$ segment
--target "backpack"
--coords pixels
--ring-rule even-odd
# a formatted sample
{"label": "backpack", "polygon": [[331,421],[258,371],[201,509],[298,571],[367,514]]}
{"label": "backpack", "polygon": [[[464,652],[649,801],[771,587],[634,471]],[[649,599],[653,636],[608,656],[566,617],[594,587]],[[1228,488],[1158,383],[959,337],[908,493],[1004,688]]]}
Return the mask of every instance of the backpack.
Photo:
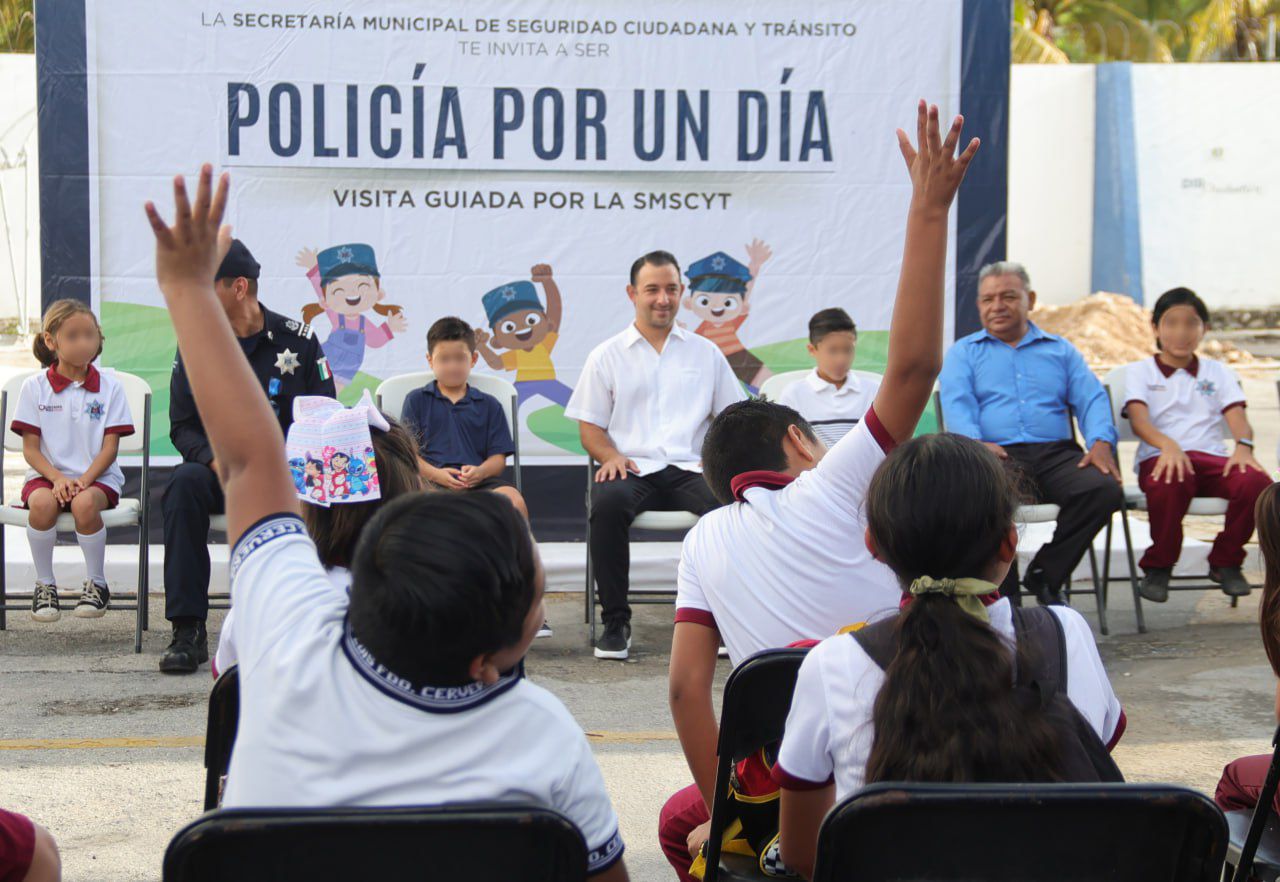
{"label": "backpack", "polygon": [[[1123,782],[1124,778],[1098,734],[1069,699],[1067,692],[1067,674],[1068,668],[1065,635],[1059,618],[1046,607],[1026,609],[1014,606],[1012,610],[1016,643],[1025,650],[1020,656],[1030,662],[1017,672],[1014,686],[1032,706],[1039,705],[1042,712],[1059,733],[1063,757],[1063,780],[1070,782]],[[883,671],[897,654],[896,617],[871,625],[850,635]]]}

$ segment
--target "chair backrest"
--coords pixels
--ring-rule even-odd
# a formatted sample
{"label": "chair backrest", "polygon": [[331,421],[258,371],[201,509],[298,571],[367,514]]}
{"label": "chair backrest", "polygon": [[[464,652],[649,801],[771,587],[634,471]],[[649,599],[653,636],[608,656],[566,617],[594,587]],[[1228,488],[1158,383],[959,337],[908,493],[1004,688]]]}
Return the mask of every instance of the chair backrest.
{"label": "chair backrest", "polygon": [[774,401],[778,401],[784,390],[792,384],[801,380],[811,372],[811,370],[795,370],[772,375],[759,387],[759,396]]}
{"label": "chair backrest", "polygon": [[221,777],[227,774],[238,727],[239,694],[238,685],[238,666],[234,665],[219,675],[210,693],[204,759],[206,774],[204,807],[206,811],[216,808],[219,800]]}
{"label": "chair backrest", "polygon": [[[375,392],[375,401],[380,409],[398,419],[403,411],[404,400],[410,392],[436,379],[432,371],[423,371],[413,373],[397,375],[381,382]],[[513,384],[506,380],[489,374],[472,373],[468,379],[469,384],[480,391],[493,396],[502,404],[513,440],[518,436],[518,393]]]}
{"label": "chair backrest", "polygon": [[[1102,381],[1109,397],[1113,420],[1117,429],[1118,439],[1122,442],[1139,440],[1134,432],[1128,419],[1122,415],[1127,400],[1127,384],[1126,380],[1128,365],[1124,365],[1111,369]],[[1229,439],[1233,436],[1224,418],[1220,423],[1224,439]],[[1240,377],[1232,372],[1238,383]]]}
{"label": "chair backrest", "polygon": [[914,882],[982,879],[988,882],[1024,882],[1123,879],[1127,882],[1209,882],[1219,880],[1226,852],[1227,828],[1221,811],[1205,795],[1177,786],[1112,784],[996,785],[874,784],[832,808],[820,830],[813,882],[844,880]]}
{"label": "chair backrest", "polygon": [[[119,454],[141,454],[149,441],[149,422],[148,417],[151,399],[151,388],[143,379],[135,375],[105,368],[123,388],[129,405],[135,431],[133,435],[125,436],[120,439]],[[16,407],[23,384],[36,371],[29,371],[9,377],[0,388],[3,400],[0,404],[0,418],[3,422],[4,448],[9,451],[20,452],[23,446],[22,437],[11,431],[12,413]]]}
{"label": "chair backrest", "polygon": [[168,846],[163,863],[163,882],[311,882],[342,879],[404,882],[431,879],[466,879],[472,882],[577,882],[586,878],[587,852],[582,835],[566,817],[549,809],[503,805],[463,805],[434,807],[264,810],[251,809],[221,810],[206,814],[178,832]]}

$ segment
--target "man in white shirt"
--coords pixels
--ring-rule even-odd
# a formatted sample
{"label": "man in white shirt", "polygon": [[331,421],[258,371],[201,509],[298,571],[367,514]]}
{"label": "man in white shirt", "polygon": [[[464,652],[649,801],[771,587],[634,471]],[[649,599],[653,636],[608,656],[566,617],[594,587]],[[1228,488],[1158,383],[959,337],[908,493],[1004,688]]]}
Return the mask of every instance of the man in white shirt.
{"label": "man in white shirt", "polygon": [[634,262],[627,291],[635,309],[635,320],[627,329],[599,345],[590,353],[565,413],[568,418],[579,421],[582,446],[600,465],[591,494],[591,541],[589,550],[601,601],[604,632],[595,646],[596,658],[627,659],[631,640],[630,609],[627,600],[629,580],[629,527],[639,513],[649,510],[680,510],[702,515],[718,504],[701,477],[700,448],[710,422],[724,408],[747,397],[717,345],[676,325],[675,319],[684,290],[676,257],[665,251],[653,251]]}
{"label": "man in white shirt", "polygon": [[832,447],[861,421],[875,399],[880,383],[879,378],[860,376],[851,369],[856,352],[857,336],[856,325],[845,310],[837,307],[820,310],[810,318],[808,352],[815,361],[815,369],[805,378],[786,387],[778,398],[779,402],[797,411],[812,427],[817,437],[828,447]]}

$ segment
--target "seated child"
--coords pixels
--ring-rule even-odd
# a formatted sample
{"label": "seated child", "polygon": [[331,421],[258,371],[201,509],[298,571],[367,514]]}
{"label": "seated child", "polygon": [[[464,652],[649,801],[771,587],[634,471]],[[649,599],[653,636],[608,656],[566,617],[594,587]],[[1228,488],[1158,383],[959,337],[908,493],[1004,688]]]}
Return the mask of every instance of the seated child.
{"label": "seated child", "polygon": [[[1280,489],[1273,483],[1263,490],[1257,501],[1257,524],[1259,543],[1265,566],[1265,575],[1259,614],[1263,646],[1274,674],[1280,678]],[[1223,811],[1250,810],[1255,809],[1273,756],[1269,754],[1248,756],[1233,761],[1224,768],[1215,792],[1215,801]],[[1276,684],[1276,716],[1280,721],[1280,680]],[[1280,812],[1280,791],[1273,802],[1273,811]]]}
{"label": "seated child", "polygon": [[861,421],[876,397],[880,382],[856,375],[851,371],[857,342],[856,326],[846,311],[840,308],[828,308],[815,313],[810,319],[808,351],[816,364],[813,372],[802,380],[791,384],[780,395],[779,402],[797,411],[813,428],[818,438],[829,448]]}
{"label": "seated child", "polygon": [[[832,805],[869,783],[885,781],[948,782],[1121,781],[1107,753],[1124,731],[1124,715],[1108,680],[1088,624],[1079,613],[1065,605],[1015,610],[997,589],[1015,557],[1019,532],[1013,520],[1019,497],[1013,481],[982,443],[959,435],[935,433],[900,445],[877,471],[866,494],[866,546],[896,574],[902,588],[904,611],[897,617],[853,634],[830,637],[811,650],[801,667],[774,776],[781,789],[780,842],[782,860],[793,870],[811,876],[819,825]],[[1044,694],[1046,664],[1056,665],[1065,650],[1065,688]]]}
{"label": "seated child", "polygon": [[522,496],[503,476],[507,457],[515,451],[506,414],[510,405],[468,385],[467,380],[478,358],[475,333],[467,323],[457,317],[446,317],[435,322],[427,332],[428,363],[437,378],[407,395],[400,418],[419,438],[422,476],[435,487],[455,491],[490,490],[506,497],[527,519],[528,513]]}
{"label": "seated child", "polygon": [[[1153,310],[1157,354],[1126,366],[1125,414],[1141,442],[1136,457],[1139,485],[1147,497],[1152,543],[1139,562],[1145,573],[1139,589],[1143,598],[1155,602],[1167,601],[1171,572],[1180,555],[1183,537],[1182,520],[1196,496],[1220,497],[1229,501],[1223,530],[1217,535],[1209,555],[1210,577],[1230,597],[1249,595],[1251,588],[1241,571],[1246,545],[1253,533],[1255,499],[1272,482],[1254,455],[1253,431],[1245,414],[1246,399],[1238,381],[1225,364],[1195,355],[1204,337],[1209,316],[1204,302],[1191,290],[1177,287],[1162,294]],[[1223,440],[1223,421],[1236,442],[1230,456]]]}
{"label": "seated child", "polygon": [[205,164],[193,204],[180,177],[174,182],[177,223],[169,227],[149,202],[146,210],[157,241],[157,274],[225,489],[240,672],[240,722],[225,793],[226,806],[395,806],[490,801],[548,806],[564,813],[579,827],[587,843],[590,877],[611,882],[627,880],[617,820],[583,731],[555,697],[522,677],[522,661],[541,619],[545,575],[526,523],[509,503],[490,494],[405,493],[384,506],[362,531],[351,563],[352,593],[336,592],[298,513],[297,488],[285,463],[279,426],[218,304],[212,282],[220,251],[229,245],[229,230],[218,231],[228,194],[225,174],[212,194],[212,168]]}
{"label": "seated child", "polygon": [[668,696],[673,718],[694,783],[671,797],[660,814],[659,836],[663,851],[682,880],[690,879],[691,857],[705,842],[715,778],[717,734],[713,686],[720,640],[734,665],[756,652],[824,638],[847,626],[895,612],[901,594],[893,574],[856,539],[864,532],[863,502],[872,474],[896,444],[910,438],[929,399],[939,367],[944,321],[944,292],[948,210],[977,146],[976,138],[960,156],[955,155],[962,123],[957,118],[943,143],[937,128],[937,109],[918,108],[918,131],[932,130],[916,152],[900,131],[902,150],[913,186],[898,291],[892,315],[885,378],[864,419],[829,451],[801,415],[783,404],[755,399],[730,405],[714,419],[701,446],[705,481],[724,506],[703,516],[684,541],[679,568]]}
{"label": "seated child", "polygon": [[111,372],[101,372],[92,364],[102,352],[103,338],[96,316],[83,301],[67,299],[51,303],[33,343],[33,354],[46,369],[29,377],[22,386],[11,424],[12,431],[23,437],[23,453],[29,467],[21,493],[22,504],[30,510],[27,531],[36,573],[31,616],[37,622],[56,622],[62,614],[53,569],[57,516],[69,510],[75,519],[76,536],[88,569],[73,615],[83,618],[100,618],[111,602],[105,574],[106,530],[100,513],[117,506],[124,479],[116,460],[121,437],[135,433],[126,394]]}
{"label": "seated child", "polygon": [[[358,538],[365,525],[387,503],[403,494],[422,490],[417,443],[403,426],[385,414],[380,414],[388,428],[369,425],[370,443],[373,450],[380,494],[380,499],[327,506],[312,504],[302,505],[302,517],[333,588],[341,593],[349,593],[351,584],[350,567]],[[223,622],[212,670],[215,678],[238,663],[234,634],[235,609],[231,609]],[[299,498],[310,503],[311,497],[304,490]]]}

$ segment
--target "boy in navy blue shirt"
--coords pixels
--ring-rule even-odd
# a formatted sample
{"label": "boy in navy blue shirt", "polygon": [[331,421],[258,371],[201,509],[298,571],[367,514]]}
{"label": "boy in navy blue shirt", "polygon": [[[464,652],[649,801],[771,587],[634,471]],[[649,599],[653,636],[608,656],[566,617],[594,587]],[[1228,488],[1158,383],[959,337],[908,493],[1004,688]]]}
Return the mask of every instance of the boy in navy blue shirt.
{"label": "boy in navy blue shirt", "polygon": [[507,457],[515,451],[504,406],[495,398],[468,385],[468,379],[478,357],[474,330],[458,317],[446,317],[435,322],[427,332],[428,362],[437,379],[406,396],[401,418],[416,434],[419,444],[421,474],[435,487],[453,491],[488,490],[506,497],[527,520],[528,512],[521,494],[503,477]]}

